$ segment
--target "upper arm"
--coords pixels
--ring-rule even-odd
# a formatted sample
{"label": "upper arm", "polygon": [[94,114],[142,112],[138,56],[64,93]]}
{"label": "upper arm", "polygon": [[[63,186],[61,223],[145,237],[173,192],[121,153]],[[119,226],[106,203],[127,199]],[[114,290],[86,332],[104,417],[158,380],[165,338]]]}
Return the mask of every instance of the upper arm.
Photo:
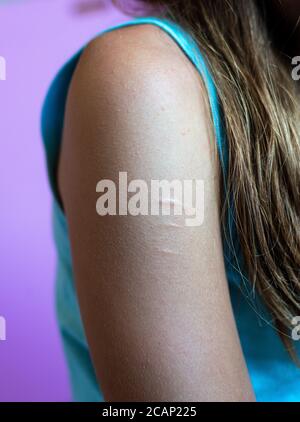
{"label": "upper arm", "polygon": [[[106,400],[183,401],[232,400],[247,400],[253,397],[233,317],[224,267],[220,229],[218,199],[218,169],[213,153],[204,89],[197,73],[181,51],[161,31],[147,27],[128,29],[109,34],[93,42],[83,55],[74,76],[68,98],[59,173],[59,184],[69,226],[76,282],[82,315],[93,360]],[[96,185],[100,180],[107,179],[114,181],[118,189],[119,172],[128,172],[128,182],[139,178],[151,185],[151,180],[203,180],[205,187],[205,221],[201,227],[187,227],[182,216],[99,216],[96,212]]]}

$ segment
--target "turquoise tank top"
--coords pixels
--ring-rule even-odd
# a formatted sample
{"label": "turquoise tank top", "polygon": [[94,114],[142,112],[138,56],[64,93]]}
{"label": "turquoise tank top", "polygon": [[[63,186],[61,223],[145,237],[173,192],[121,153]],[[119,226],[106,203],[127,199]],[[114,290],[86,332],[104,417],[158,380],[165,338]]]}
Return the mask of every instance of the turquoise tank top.
{"label": "turquoise tank top", "polygon": [[[53,218],[54,236],[57,250],[56,307],[59,325],[69,369],[74,401],[104,401],[101,389],[96,379],[83,327],[77,298],[75,290],[67,222],[59,203],[56,181],[57,166],[63,125],[66,98],[71,79],[83,49],[81,49],[59,72],[50,88],[45,101],[42,114],[42,132],[46,155],[50,183],[53,194]],[[252,384],[258,401],[288,401],[300,402],[300,372],[291,360],[272,325],[270,317],[243,274],[242,258],[234,224],[234,213],[233,209],[228,212],[228,231],[231,242],[224,240],[224,256],[226,271],[235,318]],[[107,30],[106,32],[132,25],[151,24],[166,32],[179,46],[201,74],[207,88],[215,131],[215,136],[225,181],[227,172],[228,152],[225,134],[222,129],[222,118],[216,88],[207,64],[197,45],[187,33],[176,24],[165,19],[147,17],[134,20]],[[300,345],[296,344],[298,350],[300,351]]]}

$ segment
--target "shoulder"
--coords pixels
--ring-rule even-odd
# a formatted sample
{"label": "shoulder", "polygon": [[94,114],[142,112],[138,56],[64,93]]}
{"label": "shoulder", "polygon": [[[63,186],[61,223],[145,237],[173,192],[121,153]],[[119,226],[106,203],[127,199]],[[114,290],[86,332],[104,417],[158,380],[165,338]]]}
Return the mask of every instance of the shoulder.
{"label": "shoulder", "polygon": [[[127,78],[131,76],[135,76],[142,71],[147,72],[145,76],[149,76],[152,72],[158,73],[162,72],[167,76],[179,80],[184,76],[190,76],[185,82],[191,81],[191,75],[198,75],[197,71],[174,40],[160,28],[151,24],[129,26],[117,29],[99,36],[89,43],[82,56],[79,67],[88,70],[90,64],[97,74],[97,66],[101,66],[101,68],[104,72],[101,76],[98,72],[98,78],[117,76]],[[114,73],[112,76],[112,69]]]}
{"label": "shoulder", "polygon": [[199,73],[174,41],[159,29],[151,25],[128,27],[98,37],[89,44],[83,53],[76,69],[69,91],[65,115],[63,140],[60,160],[59,185],[66,185],[65,180],[71,180],[71,165],[74,171],[73,181],[78,177],[78,165],[85,172],[97,173],[97,177],[113,178],[114,174],[125,168],[134,175],[143,179],[154,178],[180,179],[199,178],[207,182],[207,189],[217,192],[218,166],[215,156],[213,133],[206,92]]}
{"label": "shoulder", "polygon": [[150,24],[125,27],[112,31],[98,37],[89,43],[82,55],[76,70],[71,87],[72,90],[78,90],[81,96],[87,98],[90,103],[103,101],[120,105],[118,109],[122,109],[122,105],[129,106],[136,112],[142,113],[158,105],[168,104],[172,103],[173,107],[194,106],[201,106],[206,98],[201,78],[198,72],[175,41],[161,29]]}
{"label": "shoulder", "polygon": [[[97,38],[90,43],[82,54],[70,87],[65,118],[66,131],[91,131],[98,136],[89,136],[89,145],[94,149],[108,149],[110,154],[114,156],[121,149],[131,154],[135,152],[142,155],[156,150],[156,146],[161,151],[170,152],[170,147],[180,153],[182,148],[190,152],[194,148],[198,149],[202,147],[206,152],[202,159],[207,160],[209,150],[212,144],[210,117],[207,96],[200,75],[176,43],[160,29],[152,25],[138,25],[113,31]],[[86,143],[80,146],[86,155]],[[74,135],[64,137],[71,139],[74,146]]]}

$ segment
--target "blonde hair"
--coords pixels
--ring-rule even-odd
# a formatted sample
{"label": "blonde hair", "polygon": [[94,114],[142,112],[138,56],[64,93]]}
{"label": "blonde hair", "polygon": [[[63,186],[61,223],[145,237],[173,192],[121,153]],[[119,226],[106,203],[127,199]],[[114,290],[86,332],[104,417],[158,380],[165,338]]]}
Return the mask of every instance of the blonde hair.
{"label": "blonde hair", "polygon": [[281,337],[291,356],[297,360],[290,336],[293,318],[300,314],[300,158],[298,88],[292,78],[290,62],[285,60],[269,31],[264,10],[264,1],[250,0],[146,0],[145,4],[156,7],[162,6],[166,14],[184,27],[194,38],[207,58],[217,89],[224,118],[224,126],[229,146],[229,161],[227,178],[222,200],[223,227],[225,227],[231,200],[234,206],[235,219],[247,277],[261,297],[269,310]]}

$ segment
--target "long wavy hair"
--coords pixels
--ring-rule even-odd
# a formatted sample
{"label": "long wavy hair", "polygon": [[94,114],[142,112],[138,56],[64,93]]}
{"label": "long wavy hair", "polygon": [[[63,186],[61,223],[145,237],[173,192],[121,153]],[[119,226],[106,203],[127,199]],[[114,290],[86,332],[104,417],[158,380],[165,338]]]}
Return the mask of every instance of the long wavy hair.
{"label": "long wavy hair", "polygon": [[229,147],[229,163],[226,181],[226,189],[222,189],[221,213],[225,229],[231,200],[234,206],[235,220],[242,252],[246,276],[263,300],[269,311],[281,337],[292,358],[297,359],[291,338],[292,319],[300,314],[300,141],[299,88],[293,80],[291,62],[281,51],[281,40],[272,32],[269,19],[268,0],[145,0],[136,2],[164,12],[167,16],[181,25],[192,35],[206,57],[216,84],[224,119],[224,125]]}

